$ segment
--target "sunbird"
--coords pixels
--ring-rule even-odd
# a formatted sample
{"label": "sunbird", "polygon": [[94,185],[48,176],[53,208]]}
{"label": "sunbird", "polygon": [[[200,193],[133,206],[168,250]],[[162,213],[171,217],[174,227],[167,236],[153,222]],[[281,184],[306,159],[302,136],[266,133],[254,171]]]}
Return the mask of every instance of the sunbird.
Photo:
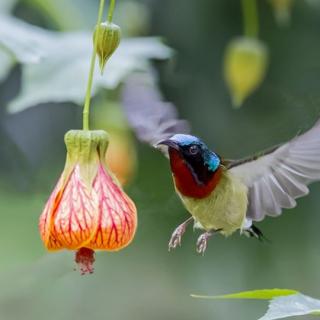
{"label": "sunbird", "polygon": [[174,248],[181,243],[181,238],[189,222],[194,221],[196,226],[206,231],[197,240],[197,251],[202,254],[206,250],[208,238],[217,232],[227,236],[238,230],[259,238],[263,236],[261,231],[253,225],[253,221],[261,221],[267,216],[279,216],[284,208],[292,208],[296,206],[296,198],[306,195],[309,191],[307,185],[312,182],[320,179],[320,121],[318,121],[312,129],[286,143],[270,149],[255,156],[236,161],[224,160],[216,153],[210,150],[203,141],[194,136],[183,134],[176,134],[168,139],[160,141],[157,145],[168,145],[171,170],[176,191],[191,217],[176,228],[169,242],[169,249]]}
{"label": "sunbird", "polygon": [[[175,190],[187,210],[191,216],[174,230],[169,243],[169,250],[181,245],[181,239],[188,225],[193,222],[195,227],[203,229],[204,233],[198,238],[196,248],[198,252],[203,254],[207,247],[208,239],[213,235],[219,233],[225,236],[233,234],[236,230],[259,239],[263,239],[263,233],[252,223],[263,220],[267,216],[279,216],[284,208],[292,208],[296,206],[296,199],[309,193],[307,185],[320,179],[320,120],[307,132],[294,138],[288,142],[277,146],[253,156],[238,160],[226,160],[217,153],[209,149],[201,139],[192,135],[172,132],[181,129],[188,130],[187,126],[182,126],[181,120],[177,120],[175,114],[170,120],[165,115],[169,112],[158,112],[162,117],[154,117],[153,124],[143,125],[142,114],[138,122],[139,110],[138,103],[146,102],[147,99],[137,98],[136,104],[127,97],[123,100],[135,110],[133,117],[128,116],[129,121],[136,130],[141,139],[149,142],[153,141],[154,146],[163,149],[164,145],[168,152]],[[155,138],[146,127],[151,127],[163,138],[154,143]],[[158,106],[155,110],[159,111],[159,102],[150,101],[149,108],[153,105]],[[141,82],[130,84],[136,89],[141,88]],[[156,98],[145,88],[149,94],[143,94],[150,97]],[[168,105],[162,102],[162,107],[168,108]],[[167,128],[160,133],[159,128]]]}

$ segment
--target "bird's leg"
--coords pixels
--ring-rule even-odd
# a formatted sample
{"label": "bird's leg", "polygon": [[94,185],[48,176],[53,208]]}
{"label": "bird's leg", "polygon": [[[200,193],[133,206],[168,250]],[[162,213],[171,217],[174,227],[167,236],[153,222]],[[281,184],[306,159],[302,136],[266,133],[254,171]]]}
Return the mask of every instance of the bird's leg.
{"label": "bird's leg", "polygon": [[208,231],[200,235],[197,241],[196,245],[196,249],[198,253],[204,255],[205,251],[206,251],[208,239],[213,235],[222,230],[223,229],[217,229],[219,230],[214,230]]}
{"label": "bird's leg", "polygon": [[207,246],[207,242],[210,237],[215,233],[211,231],[208,231],[200,235],[198,239],[196,244],[196,248],[197,252],[203,255],[206,250]]}
{"label": "bird's leg", "polygon": [[172,234],[170,238],[168,248],[170,252],[171,249],[175,249],[178,245],[181,246],[181,242],[182,236],[185,232],[188,225],[193,221],[193,217],[191,217],[177,227]]}

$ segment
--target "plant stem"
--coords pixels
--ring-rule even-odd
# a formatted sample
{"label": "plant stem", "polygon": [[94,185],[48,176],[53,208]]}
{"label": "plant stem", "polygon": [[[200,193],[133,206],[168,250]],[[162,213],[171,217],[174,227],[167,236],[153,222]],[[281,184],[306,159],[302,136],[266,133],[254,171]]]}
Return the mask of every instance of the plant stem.
{"label": "plant stem", "polygon": [[[96,52],[98,36],[99,29],[97,29],[97,33],[95,37],[91,59],[90,67],[87,85],[85,101],[83,111],[83,129],[85,130],[89,130],[89,114],[91,98],[91,94],[93,81],[94,73],[96,58]],[[106,0],[100,0],[99,13],[98,12],[97,26],[101,25],[105,1]]]}
{"label": "plant stem", "polygon": [[257,5],[256,0],[242,0],[243,19],[244,21],[244,32],[246,36],[251,37],[256,37],[258,36],[259,28],[258,18]]}
{"label": "plant stem", "polygon": [[110,0],[110,3],[108,13],[107,20],[110,24],[112,22],[113,14],[116,0]]}

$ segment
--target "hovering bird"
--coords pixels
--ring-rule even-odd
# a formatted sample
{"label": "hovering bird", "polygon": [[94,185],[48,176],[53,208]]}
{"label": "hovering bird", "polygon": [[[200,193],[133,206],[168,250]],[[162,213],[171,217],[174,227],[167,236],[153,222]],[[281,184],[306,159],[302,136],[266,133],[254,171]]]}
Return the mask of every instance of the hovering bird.
{"label": "hovering bird", "polygon": [[[191,216],[174,230],[169,243],[169,250],[175,248],[181,244],[181,239],[188,225],[193,222],[195,227],[205,230],[197,240],[197,251],[203,254],[207,247],[208,239],[214,234],[220,233],[225,236],[229,236],[237,230],[259,239],[263,239],[263,234],[252,222],[261,221],[267,216],[279,216],[284,208],[292,208],[296,206],[296,199],[309,193],[307,185],[320,179],[320,120],[310,130],[286,143],[277,146],[251,157],[239,160],[225,160],[217,153],[209,149],[205,143],[199,138],[186,133],[161,132],[162,138],[154,146],[163,150],[163,145],[168,153],[175,189],[185,207]],[[144,141],[154,144],[156,138],[141,124],[147,120],[141,111],[141,97],[137,96],[135,101],[128,99],[129,89],[141,87],[142,83],[136,80],[132,83],[127,83],[127,87],[124,91],[124,105],[132,109],[127,115],[134,114],[141,121],[134,121],[128,116],[129,121]],[[170,128],[180,129],[172,124],[178,119],[166,119],[162,117],[162,126],[167,128],[165,122],[171,123]],[[160,101],[150,101],[146,105],[151,109],[153,105],[157,105],[159,110]],[[148,87],[143,90],[155,90],[155,87]]]}

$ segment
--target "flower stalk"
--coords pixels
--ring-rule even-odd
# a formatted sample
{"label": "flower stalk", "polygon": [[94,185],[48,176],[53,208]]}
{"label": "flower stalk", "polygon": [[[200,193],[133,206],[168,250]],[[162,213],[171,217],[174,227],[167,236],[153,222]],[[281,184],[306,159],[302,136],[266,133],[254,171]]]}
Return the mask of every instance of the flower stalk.
{"label": "flower stalk", "polygon": [[[85,101],[83,112],[83,129],[85,130],[89,130],[89,116],[91,99],[91,95],[93,80],[95,67],[96,57],[96,49],[97,47],[98,33],[93,48],[93,50],[91,58],[90,67],[87,85]],[[105,4],[105,0],[100,0],[99,12],[98,13],[97,25],[100,25],[102,21],[103,13]]]}
{"label": "flower stalk", "polygon": [[257,8],[256,0],[242,0],[243,17],[244,23],[244,32],[245,36],[254,38],[258,37],[259,29],[258,15]]}
{"label": "flower stalk", "polygon": [[[98,53],[100,60],[100,68],[102,73],[107,60],[117,48],[119,44],[120,40],[120,28],[112,23],[113,14],[115,6],[115,0],[110,0],[110,2],[107,19],[107,23],[102,24],[102,18],[105,4],[105,0],[100,0],[99,12],[96,26],[94,31],[93,44],[93,48],[88,79],[86,93],[85,101],[83,111],[83,130],[89,130],[89,118],[92,88],[94,75],[96,58]],[[105,27],[109,25],[108,24],[112,26],[113,30],[108,30],[110,29]],[[107,47],[107,52],[103,52],[103,46]]]}
{"label": "flower stalk", "polygon": [[110,24],[112,22],[113,14],[115,6],[115,2],[116,2],[115,0],[111,0],[110,2],[110,6],[109,7],[107,20]]}

